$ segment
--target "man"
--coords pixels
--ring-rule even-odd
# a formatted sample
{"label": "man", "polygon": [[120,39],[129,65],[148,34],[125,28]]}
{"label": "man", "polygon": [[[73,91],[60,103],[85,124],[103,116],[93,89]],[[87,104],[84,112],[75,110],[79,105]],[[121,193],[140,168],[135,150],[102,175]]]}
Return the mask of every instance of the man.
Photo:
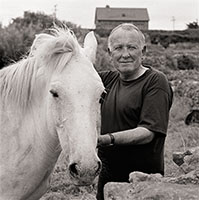
{"label": "man", "polygon": [[139,171],[147,173],[160,173],[164,176],[164,144],[167,130],[169,115],[169,111],[172,104],[172,98],[173,96],[171,88],[165,75],[151,67],[142,65],[142,57],[145,50],[145,39],[143,34],[137,27],[132,24],[125,23],[118,26],[112,30],[108,39],[108,50],[113,62],[116,71],[102,72],[100,74],[107,91],[107,93],[102,104],[102,120],[101,135],[98,139],[99,152],[98,153],[102,161],[103,166],[98,183],[97,200],[104,200],[103,187],[108,182],[127,182],[129,178],[129,173],[135,171]]}

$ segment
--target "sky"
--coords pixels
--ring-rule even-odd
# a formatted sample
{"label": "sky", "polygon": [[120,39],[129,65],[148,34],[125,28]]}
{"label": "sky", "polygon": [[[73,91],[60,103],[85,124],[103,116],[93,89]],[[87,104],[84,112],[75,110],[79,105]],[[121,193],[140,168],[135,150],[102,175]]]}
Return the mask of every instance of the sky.
{"label": "sky", "polygon": [[41,12],[45,14],[50,15],[55,12],[58,19],[68,21],[79,25],[84,28],[95,28],[94,21],[95,15],[95,11],[96,7],[105,7],[107,4],[111,7],[138,8],[147,8],[150,20],[149,23],[149,29],[170,30],[183,30],[187,28],[186,24],[193,22],[199,22],[199,0],[0,0],[0,23],[6,26],[14,18],[19,17],[23,17],[24,11],[37,12]]}

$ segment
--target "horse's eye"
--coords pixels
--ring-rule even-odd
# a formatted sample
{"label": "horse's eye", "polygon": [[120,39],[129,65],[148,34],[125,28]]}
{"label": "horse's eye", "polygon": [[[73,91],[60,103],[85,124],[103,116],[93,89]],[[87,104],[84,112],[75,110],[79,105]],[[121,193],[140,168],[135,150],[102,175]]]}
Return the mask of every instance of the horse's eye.
{"label": "horse's eye", "polygon": [[106,90],[104,91],[103,92],[101,95],[99,102],[101,104],[104,102],[106,94],[107,94]]}
{"label": "horse's eye", "polygon": [[53,97],[58,98],[59,97],[58,93],[54,90],[51,89],[50,92],[51,93]]}

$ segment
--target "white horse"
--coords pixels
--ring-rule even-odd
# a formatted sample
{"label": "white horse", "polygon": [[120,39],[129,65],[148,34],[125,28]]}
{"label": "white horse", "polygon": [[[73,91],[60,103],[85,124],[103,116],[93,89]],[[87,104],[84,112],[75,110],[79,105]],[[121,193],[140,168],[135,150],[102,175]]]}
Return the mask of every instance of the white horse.
{"label": "white horse", "polygon": [[94,179],[99,173],[101,167],[101,163],[97,155],[96,149],[100,123],[100,97],[104,90],[104,87],[100,78],[94,68],[92,63],[95,59],[97,44],[96,40],[92,32],[88,33],[84,41],[84,48],[80,47],[74,35],[69,30],[56,28],[51,35],[47,34],[39,34],[35,39],[31,48],[29,56],[12,65],[0,70],[0,200],[32,200],[39,199],[46,191],[49,184],[50,175],[61,152],[67,157],[69,157],[69,163],[68,167],[74,184],[84,185],[91,184]]}

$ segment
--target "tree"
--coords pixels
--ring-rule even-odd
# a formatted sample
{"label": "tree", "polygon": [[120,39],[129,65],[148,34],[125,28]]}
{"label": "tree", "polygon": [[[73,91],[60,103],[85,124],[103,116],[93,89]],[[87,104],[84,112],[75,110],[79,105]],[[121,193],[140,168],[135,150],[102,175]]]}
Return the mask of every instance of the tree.
{"label": "tree", "polygon": [[199,29],[199,26],[197,21],[193,22],[189,22],[191,23],[187,24],[187,28],[190,29]]}
{"label": "tree", "polygon": [[76,35],[80,37],[82,35],[81,32],[81,27],[74,24],[70,22],[62,21],[59,20],[55,18],[51,15],[47,15],[38,11],[37,13],[26,11],[23,17],[18,17],[12,20],[12,21],[7,27],[3,28],[2,27],[0,23],[0,69],[4,66],[9,64],[10,62],[17,61],[24,55],[27,53],[34,39],[36,34],[43,32],[47,32],[55,24],[62,27],[66,26],[72,29]]}

